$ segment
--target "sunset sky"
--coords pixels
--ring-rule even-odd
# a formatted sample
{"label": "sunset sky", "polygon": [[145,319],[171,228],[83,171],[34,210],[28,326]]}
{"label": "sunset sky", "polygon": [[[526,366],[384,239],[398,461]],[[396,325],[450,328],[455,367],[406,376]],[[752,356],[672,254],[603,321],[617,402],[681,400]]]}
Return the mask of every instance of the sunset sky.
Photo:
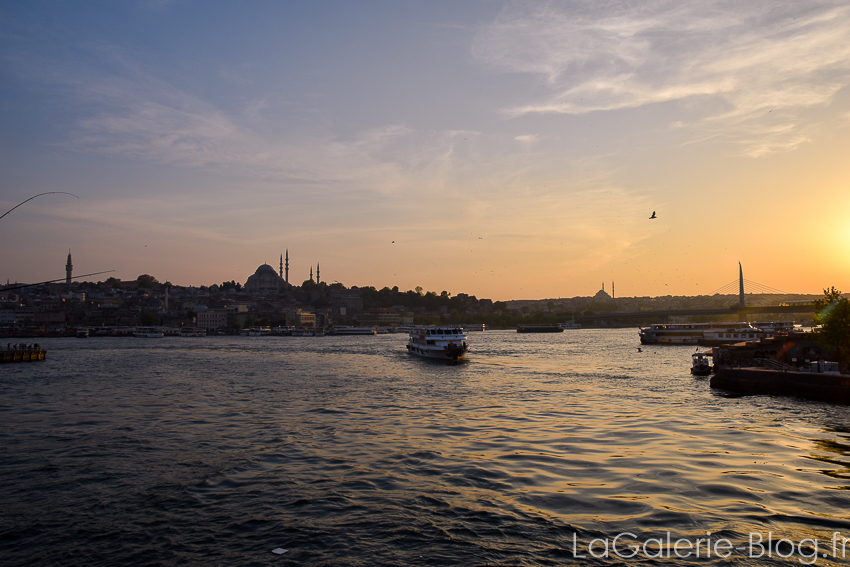
{"label": "sunset sky", "polygon": [[0,215],[38,192],[71,192],[38,197],[0,219],[0,282],[30,282],[62,278],[69,248],[76,274],[115,270],[92,280],[148,274],[184,286],[246,280],[263,262],[278,268],[279,256],[289,249],[291,282],[299,285],[319,262],[323,281],[467,293],[498,300],[587,296],[615,281],[617,296],[708,294],[736,279],[740,260],[746,279],[789,293],[819,293],[829,285],[850,292],[850,5],[845,1],[734,2],[709,0],[620,2],[380,1],[110,1],[4,2],[0,12]]}

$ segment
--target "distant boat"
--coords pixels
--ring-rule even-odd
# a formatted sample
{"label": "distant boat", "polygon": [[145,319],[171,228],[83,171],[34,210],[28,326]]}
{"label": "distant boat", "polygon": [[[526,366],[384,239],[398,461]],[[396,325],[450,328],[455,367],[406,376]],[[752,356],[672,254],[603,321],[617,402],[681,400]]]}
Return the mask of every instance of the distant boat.
{"label": "distant boat", "polygon": [[342,326],[337,326],[330,329],[330,334],[339,335],[376,335],[377,331],[375,327],[364,327]]}
{"label": "distant boat", "polygon": [[581,324],[576,322],[572,319],[571,321],[563,323],[559,325],[562,329],[567,330],[581,329]]}
{"label": "distant boat", "polygon": [[250,336],[254,337],[259,336],[271,336],[272,332],[270,327],[251,327],[240,331],[240,336]]}
{"label": "distant boat", "polygon": [[164,335],[162,331],[156,328],[152,327],[137,327],[133,332],[133,337],[146,338],[162,338]]}
{"label": "distant boat", "polygon": [[542,324],[529,324],[525,325],[517,325],[517,333],[559,333],[565,331],[561,326],[556,324],[552,325]]}

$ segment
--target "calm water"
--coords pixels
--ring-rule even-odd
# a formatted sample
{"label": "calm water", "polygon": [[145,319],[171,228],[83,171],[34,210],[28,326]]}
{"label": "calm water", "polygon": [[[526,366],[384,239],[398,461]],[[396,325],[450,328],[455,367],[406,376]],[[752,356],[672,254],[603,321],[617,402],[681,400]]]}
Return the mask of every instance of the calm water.
{"label": "calm water", "polygon": [[561,334],[471,333],[471,360],[455,367],[411,357],[404,348],[406,336],[295,338],[52,339],[45,363],[0,365],[0,564],[9,565],[509,565],[616,564],[622,561],[611,548],[639,564],[847,564],[834,556],[833,539],[850,538],[850,408],[787,398],[726,396],[689,374],[691,347],[647,347],[639,354],[636,329],[567,331]]}

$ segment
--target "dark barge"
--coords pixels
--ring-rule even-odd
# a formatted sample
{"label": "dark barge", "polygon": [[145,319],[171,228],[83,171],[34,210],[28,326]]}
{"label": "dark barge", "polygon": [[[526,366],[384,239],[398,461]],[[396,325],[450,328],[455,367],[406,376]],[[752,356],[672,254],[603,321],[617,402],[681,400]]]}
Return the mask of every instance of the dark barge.
{"label": "dark barge", "polygon": [[766,368],[751,368],[719,368],[710,381],[710,387],[745,394],[792,396],[850,406],[850,376],[840,374],[775,370]]}
{"label": "dark barge", "polygon": [[536,324],[529,324],[525,325],[517,325],[517,333],[556,333],[563,332],[564,329],[558,325]]}
{"label": "dark barge", "polygon": [[743,394],[791,396],[840,404],[850,405],[850,375],[840,373],[839,363],[826,361],[833,353],[824,350],[811,332],[792,332],[761,340],[713,348],[713,358],[715,373],[710,382],[710,387]]}
{"label": "dark barge", "polygon": [[39,347],[35,347],[33,348],[6,348],[0,349],[0,363],[23,362],[29,362],[41,360],[45,360],[46,356],[46,349]]}

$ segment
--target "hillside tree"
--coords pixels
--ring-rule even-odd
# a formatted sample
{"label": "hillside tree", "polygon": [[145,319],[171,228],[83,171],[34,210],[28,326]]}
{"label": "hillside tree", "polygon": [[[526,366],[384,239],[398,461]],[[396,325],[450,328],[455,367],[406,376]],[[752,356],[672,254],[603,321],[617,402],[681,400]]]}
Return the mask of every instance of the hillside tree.
{"label": "hillside tree", "polygon": [[814,320],[822,326],[816,332],[816,339],[825,347],[833,350],[843,373],[850,369],[850,300],[842,297],[842,293],[834,287],[824,289],[824,298],[813,301],[817,312]]}

